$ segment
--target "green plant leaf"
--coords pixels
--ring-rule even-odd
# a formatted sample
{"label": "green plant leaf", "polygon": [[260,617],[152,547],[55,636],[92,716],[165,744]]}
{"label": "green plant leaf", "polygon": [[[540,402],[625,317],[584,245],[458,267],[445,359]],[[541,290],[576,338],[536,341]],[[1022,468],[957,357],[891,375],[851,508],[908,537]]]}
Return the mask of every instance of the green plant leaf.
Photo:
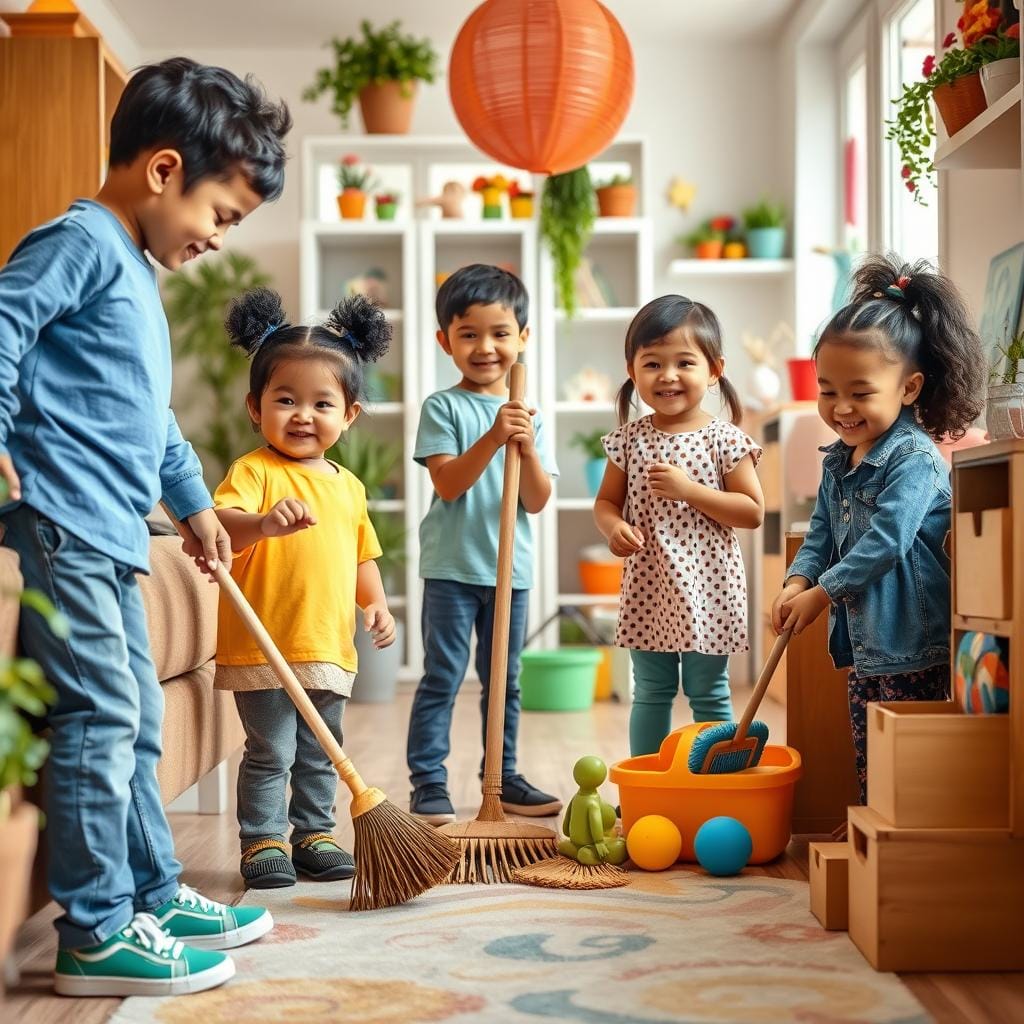
{"label": "green plant leaf", "polygon": [[556,291],[559,305],[564,309],[567,317],[573,317],[577,307],[575,276],[592,233],[595,217],[595,196],[588,168],[585,166],[573,171],[548,177],[544,184],[541,202],[539,231],[552,256],[554,264]]}

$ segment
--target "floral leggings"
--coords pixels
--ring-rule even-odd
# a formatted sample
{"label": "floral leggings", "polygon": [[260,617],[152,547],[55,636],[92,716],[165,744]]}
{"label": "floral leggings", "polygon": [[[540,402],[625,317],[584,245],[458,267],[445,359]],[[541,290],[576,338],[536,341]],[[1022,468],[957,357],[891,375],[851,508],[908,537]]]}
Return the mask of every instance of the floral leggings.
{"label": "floral leggings", "polygon": [[859,677],[852,671],[849,675],[848,691],[852,732],[856,756],[856,765],[860,788],[860,803],[865,805],[867,792],[867,705],[871,702],[888,702],[918,700],[933,701],[949,699],[950,671],[948,664],[940,664],[923,670],[902,674]]}

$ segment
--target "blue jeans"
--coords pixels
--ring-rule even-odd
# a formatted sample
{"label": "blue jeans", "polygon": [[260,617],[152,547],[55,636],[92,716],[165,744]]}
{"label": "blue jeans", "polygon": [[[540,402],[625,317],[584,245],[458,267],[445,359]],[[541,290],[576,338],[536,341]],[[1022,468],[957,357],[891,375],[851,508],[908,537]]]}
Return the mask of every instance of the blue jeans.
{"label": "blue jeans", "polygon": [[23,654],[36,660],[58,695],[48,719],[51,729],[46,808],[50,892],[65,913],[55,921],[62,947],[73,948],[100,943],[127,925],[136,911],[151,911],[176,893],[181,864],[175,859],[172,835],[163,808],[155,771],[160,755],[164,697],[150,656],[144,608],[134,568],[116,562],[24,504],[3,513],[4,544],[18,552],[25,587],[42,591],[67,618],[71,633],[67,639],[56,638],[40,616],[23,608],[18,633]]}
{"label": "blue jeans", "polygon": [[630,650],[634,675],[634,697],[629,726],[631,756],[655,753],[671,730],[671,716],[672,704],[680,685],[680,667],[682,688],[688,699],[696,722],[727,722],[732,720],[732,704],[728,678],[728,655],[707,655],[696,652],[657,652]]}
{"label": "blue jeans", "polygon": [[[246,735],[245,747],[237,782],[237,810],[242,850],[256,839],[274,838],[283,842],[289,820],[292,826],[291,841],[294,845],[311,834],[332,832],[335,826],[333,811],[337,793],[338,777],[332,763],[283,688],[234,692],[235,701]],[[327,690],[306,690],[307,694],[337,740],[342,743],[341,721],[347,697]],[[286,788],[290,772],[291,798],[286,809]]]}
{"label": "blue jeans", "polygon": [[[424,646],[424,674],[416,691],[411,712],[407,748],[407,758],[412,786],[417,787],[430,783],[447,783],[447,771],[444,763],[450,753],[450,730],[454,702],[468,667],[471,635],[475,627],[477,637],[476,668],[482,684],[481,711],[485,742],[488,705],[495,588],[465,584],[448,580],[426,579],[424,583],[422,630]],[[502,765],[502,777],[516,773],[516,749],[520,712],[519,657],[525,638],[529,590],[512,590]]]}

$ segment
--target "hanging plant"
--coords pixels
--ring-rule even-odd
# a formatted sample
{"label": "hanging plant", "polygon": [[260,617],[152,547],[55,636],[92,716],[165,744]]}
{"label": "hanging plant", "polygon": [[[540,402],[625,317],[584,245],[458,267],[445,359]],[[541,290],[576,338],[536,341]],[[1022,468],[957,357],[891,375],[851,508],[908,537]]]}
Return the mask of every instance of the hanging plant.
{"label": "hanging plant", "polygon": [[575,277],[591,235],[595,219],[594,192],[588,168],[584,166],[573,171],[548,177],[544,185],[541,203],[539,231],[551,254],[554,262],[556,294],[558,303],[565,311],[567,317],[573,317],[577,307]]}

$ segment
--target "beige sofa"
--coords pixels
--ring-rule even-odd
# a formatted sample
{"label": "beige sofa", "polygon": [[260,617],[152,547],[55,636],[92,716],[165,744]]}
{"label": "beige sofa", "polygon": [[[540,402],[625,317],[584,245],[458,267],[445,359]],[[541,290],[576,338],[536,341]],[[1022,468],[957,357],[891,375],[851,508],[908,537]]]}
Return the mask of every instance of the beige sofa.
{"label": "beige sofa", "polygon": [[[216,638],[217,586],[200,575],[191,559],[183,554],[178,536],[151,537],[151,575],[139,577],[146,608],[153,659],[164,690],[165,708],[162,757],[158,774],[165,805],[173,800],[232,754],[242,744],[243,734],[231,694],[213,690],[213,660]],[[0,592],[19,593],[22,585],[16,553],[0,547]],[[18,607],[14,601],[0,603],[0,645],[8,653],[15,649]],[[31,908],[32,912],[48,901],[45,882],[45,842],[40,842],[33,873]],[[27,795],[34,802],[42,802],[38,791]],[[40,785],[46,785],[45,772]]]}

